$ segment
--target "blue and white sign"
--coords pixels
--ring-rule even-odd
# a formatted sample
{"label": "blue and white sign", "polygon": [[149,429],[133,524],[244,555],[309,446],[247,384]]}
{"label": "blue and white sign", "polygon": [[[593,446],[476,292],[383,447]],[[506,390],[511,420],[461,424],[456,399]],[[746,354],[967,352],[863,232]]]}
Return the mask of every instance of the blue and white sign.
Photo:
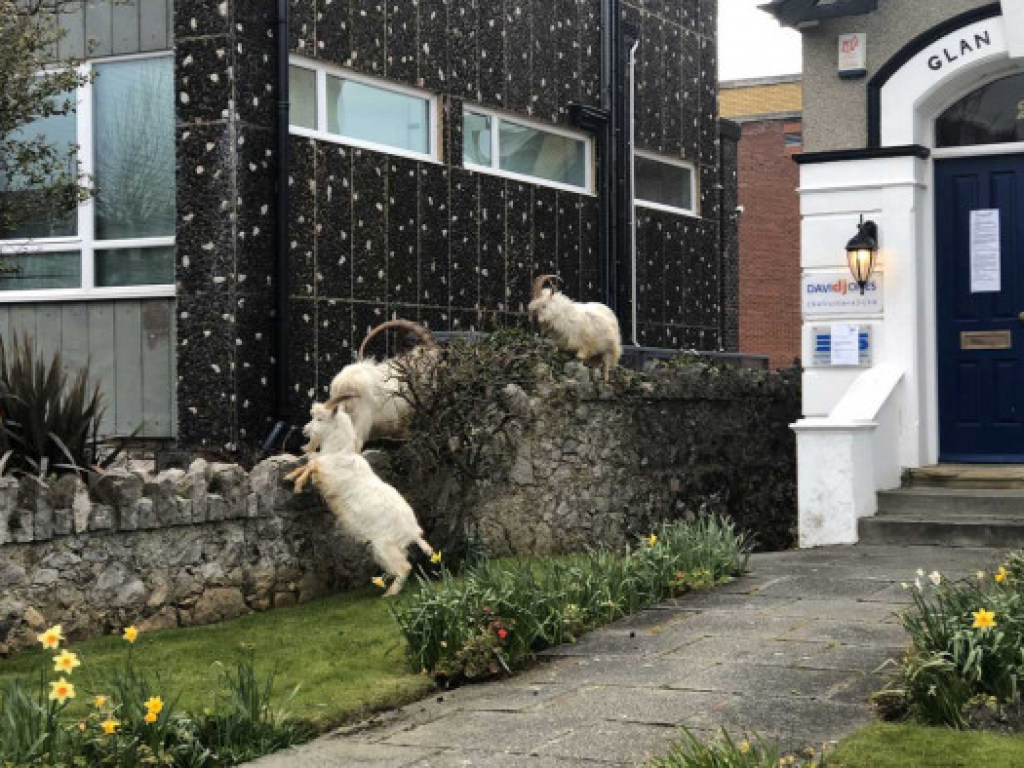
{"label": "blue and white sign", "polygon": [[[839,366],[864,367],[871,365],[872,355],[872,336],[870,326],[829,325],[812,327],[812,332],[814,345],[811,365],[815,367],[835,367]],[[837,342],[845,347],[840,354],[837,354]],[[843,337],[850,335],[853,339],[837,338],[837,335]]]}
{"label": "blue and white sign", "polygon": [[849,272],[842,271],[824,273],[804,274],[802,279],[801,294],[802,313],[804,317],[847,315],[871,315],[882,314],[884,307],[883,298],[884,294],[882,274],[878,273],[873,274],[865,287],[865,293],[861,295],[859,286],[851,278]]}

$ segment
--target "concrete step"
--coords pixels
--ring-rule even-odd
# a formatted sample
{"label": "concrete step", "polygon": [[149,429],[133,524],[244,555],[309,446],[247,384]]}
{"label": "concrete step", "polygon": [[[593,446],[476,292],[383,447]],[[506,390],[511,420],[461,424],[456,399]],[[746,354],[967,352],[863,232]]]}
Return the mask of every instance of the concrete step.
{"label": "concrete step", "polygon": [[903,483],[905,487],[915,488],[919,487],[977,489],[1024,489],[1024,465],[945,464],[904,470]]}
{"label": "concrete step", "polygon": [[989,547],[1007,549],[1024,546],[1024,521],[1010,518],[990,517],[969,518],[961,515],[945,516],[879,514],[873,517],[861,518],[858,523],[860,544],[871,544],[967,547]]}
{"label": "concrete step", "polygon": [[906,515],[933,518],[937,517],[974,518],[990,517],[1018,519],[1024,523],[1024,489],[990,489],[931,487],[911,487],[878,493],[879,514]]}

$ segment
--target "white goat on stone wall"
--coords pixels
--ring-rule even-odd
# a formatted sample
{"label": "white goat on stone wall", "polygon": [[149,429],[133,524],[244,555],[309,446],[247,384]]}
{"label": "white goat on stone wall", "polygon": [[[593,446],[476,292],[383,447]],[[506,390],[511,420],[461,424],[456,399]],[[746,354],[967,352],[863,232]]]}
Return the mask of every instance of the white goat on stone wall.
{"label": "white goat on stone wall", "polygon": [[321,493],[329,509],[347,533],[358,540],[369,544],[375,561],[395,579],[385,594],[391,596],[400,591],[412,569],[407,557],[408,546],[414,543],[428,556],[434,552],[425,540],[413,510],[397,490],[376,476],[368,462],[351,448],[357,438],[350,417],[336,406],[316,403],[311,410],[312,419],[302,431],[310,439],[304,449],[313,452],[307,464],[292,471],[286,479],[294,481],[296,493],[301,493],[310,479]]}
{"label": "white goat on stone wall", "polygon": [[537,321],[542,333],[552,339],[560,350],[575,353],[578,359],[588,364],[601,363],[605,382],[609,380],[610,370],[617,365],[621,354],[621,334],[617,318],[613,311],[605,305],[597,302],[582,303],[574,301],[560,292],[557,284],[561,280],[555,275],[541,275],[534,280],[531,300],[528,306],[529,315]]}
{"label": "white goat on stone wall", "polygon": [[363,358],[367,343],[380,332],[389,328],[401,328],[414,332],[419,338],[422,344],[403,356],[403,360],[420,359],[427,363],[435,356],[437,347],[433,335],[424,327],[408,320],[396,319],[382,324],[370,331],[360,347],[359,360],[343,368],[331,381],[328,407],[339,406],[351,419],[357,439],[355,450],[359,451],[370,438],[401,439],[406,436],[408,419],[411,407],[404,395],[405,383],[401,376],[401,369],[394,359],[381,362]]}

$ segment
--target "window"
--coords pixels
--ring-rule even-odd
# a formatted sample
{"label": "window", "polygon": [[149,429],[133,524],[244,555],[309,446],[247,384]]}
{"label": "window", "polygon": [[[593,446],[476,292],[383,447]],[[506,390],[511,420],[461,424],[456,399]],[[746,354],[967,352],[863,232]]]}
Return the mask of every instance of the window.
{"label": "window", "polygon": [[588,138],[570,131],[549,127],[542,127],[474,108],[464,110],[463,133],[463,163],[466,167],[576,191],[591,191],[591,144]]}
{"label": "window", "polygon": [[[81,173],[91,178],[96,191],[92,198],[71,207],[67,216],[27,220],[0,242],[0,287],[4,300],[167,295],[174,294],[175,164],[173,61],[168,54],[95,61],[82,66],[94,74],[94,80],[78,89],[75,112],[41,120],[24,130],[27,135],[45,135],[54,145],[78,145],[77,160]],[[0,191],[2,197],[31,195],[31,188],[14,188]]]}
{"label": "window", "polygon": [[347,143],[387,153],[432,160],[437,154],[436,99],[420,92],[295,58],[289,68],[290,125],[292,133]]}
{"label": "window", "polygon": [[999,79],[976,90],[947,109],[936,121],[937,147],[951,147],[1018,142],[1024,141],[1024,73]]}
{"label": "window", "polygon": [[634,152],[634,201],[637,206],[693,215],[697,214],[697,201],[696,178],[694,166],[684,161],[655,156],[647,153]]}

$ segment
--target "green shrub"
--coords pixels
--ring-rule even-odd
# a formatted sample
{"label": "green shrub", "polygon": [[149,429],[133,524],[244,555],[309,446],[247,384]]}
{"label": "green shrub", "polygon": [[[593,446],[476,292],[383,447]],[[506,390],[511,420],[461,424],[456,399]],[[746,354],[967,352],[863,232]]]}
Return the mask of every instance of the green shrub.
{"label": "green shrub", "polygon": [[91,383],[87,366],[72,376],[65,373],[61,356],[57,353],[47,361],[35,352],[32,342],[25,337],[16,339],[9,351],[0,338],[0,475],[6,470],[42,474],[85,471],[97,465],[106,465],[115,457],[116,451],[101,457],[101,443],[96,437],[104,410],[98,385]]}
{"label": "green shrub", "polygon": [[407,642],[410,664],[446,681],[474,680],[520,668],[544,648],[576,640],[588,630],[687,591],[716,584],[744,572],[751,543],[737,532],[731,523],[712,516],[694,521],[666,524],[622,554],[605,551],[541,560],[484,560],[470,567],[457,579],[444,568],[439,583],[420,578],[419,587],[394,607],[395,616]]}
{"label": "green shrub", "polygon": [[[903,624],[911,638],[911,647],[899,664],[895,678],[874,698],[883,716],[895,719],[911,717],[929,724],[962,727],[970,726],[972,720],[992,710],[1019,719],[1021,704],[1020,685],[1024,670],[1024,555],[1010,555],[1007,563],[993,573],[979,572],[976,577],[950,583],[935,573],[931,578],[920,572],[914,585],[905,585],[912,595],[914,605],[903,615]],[[987,613],[991,613],[991,627],[987,627]]]}
{"label": "green shrub", "polygon": [[823,765],[813,749],[806,750],[801,756],[791,755],[781,755],[777,745],[755,736],[736,741],[724,730],[716,740],[706,744],[697,739],[689,730],[683,728],[683,737],[669,748],[667,754],[649,762],[646,768],[776,768],[792,766],[797,767],[802,766],[809,767]]}

